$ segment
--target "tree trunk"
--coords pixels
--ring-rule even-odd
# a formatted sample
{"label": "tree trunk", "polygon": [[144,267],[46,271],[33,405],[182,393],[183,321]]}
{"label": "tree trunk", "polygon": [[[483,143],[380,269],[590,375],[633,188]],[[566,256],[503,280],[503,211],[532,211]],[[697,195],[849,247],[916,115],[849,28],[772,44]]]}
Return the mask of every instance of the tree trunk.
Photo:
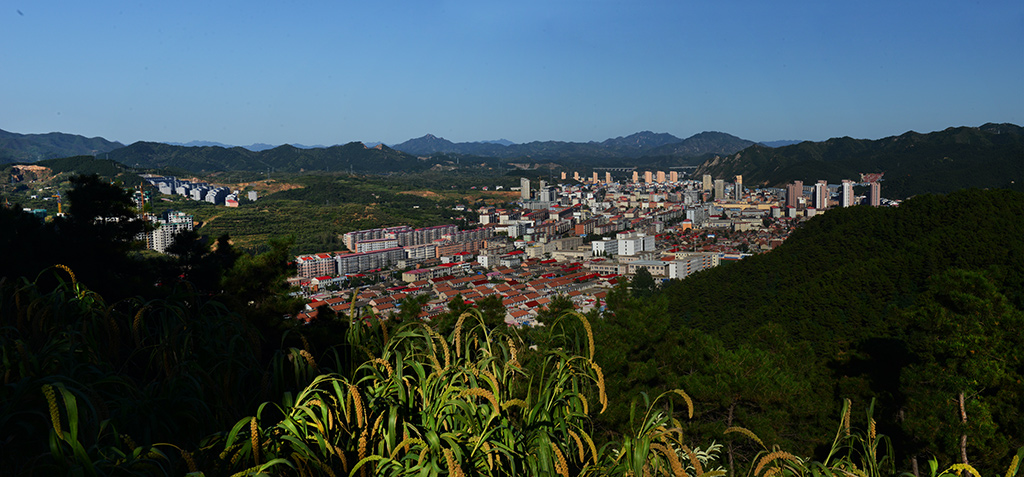
{"label": "tree trunk", "polygon": [[960,445],[962,464],[968,464],[967,451],[966,453],[967,441],[966,427],[967,419],[965,404],[965,395],[963,391],[961,391],[958,396],[959,400],[959,404],[962,422],[964,428],[960,437]]}
{"label": "tree trunk", "polygon": [[[729,469],[730,477],[735,477],[733,445],[731,439],[728,445],[728,451]],[[727,427],[732,427],[734,409],[736,405],[736,400],[734,399],[729,406],[729,410],[727,420]]]}
{"label": "tree trunk", "polygon": [[917,456],[916,455],[911,458],[912,473],[914,477],[920,477],[919,472]]}

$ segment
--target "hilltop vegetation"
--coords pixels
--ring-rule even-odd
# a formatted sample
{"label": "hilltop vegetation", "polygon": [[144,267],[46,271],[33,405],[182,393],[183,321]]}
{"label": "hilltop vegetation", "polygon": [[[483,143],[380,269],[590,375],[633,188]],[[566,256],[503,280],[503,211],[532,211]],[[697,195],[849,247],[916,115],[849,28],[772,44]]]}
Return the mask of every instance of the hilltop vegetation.
{"label": "hilltop vegetation", "polygon": [[859,180],[859,173],[885,172],[882,192],[886,197],[901,198],[927,193],[945,193],[972,187],[1000,187],[1021,190],[1024,177],[1024,129],[1013,124],[990,124],[976,128],[961,127],[925,134],[910,132],[897,136],[875,140],[860,140],[847,137],[830,139],[823,142],[807,142],[776,148],[756,145],[732,155],[715,158],[704,163],[697,169],[696,174],[709,174],[717,178],[731,178],[735,175],[743,175],[745,183],[779,187],[798,179],[807,184],[823,179],[835,184],[843,179]]}
{"label": "hilltop vegetation", "polygon": [[[690,391],[699,409],[690,431],[710,438],[730,425],[741,425],[808,455],[828,443],[808,430],[820,427],[836,411],[837,397],[846,397],[864,407],[875,398],[880,431],[892,436],[902,467],[914,456],[956,460],[960,454],[959,436],[968,435],[966,453],[989,466],[1007,460],[1024,442],[1024,355],[1019,327],[1024,326],[1024,227],[1017,217],[1024,216],[1024,193],[969,190],[950,194],[917,196],[896,209],[857,207],[833,210],[809,221],[774,251],[722,266],[667,285],[655,294],[622,291],[608,299],[614,313],[608,321],[597,321],[593,330],[609,355],[607,371],[612,393],[640,389],[651,393],[677,386]],[[610,427],[622,426],[625,410],[612,408],[608,415]],[[960,425],[957,396],[964,393],[967,425]]]}
{"label": "hilltop vegetation", "polygon": [[99,137],[87,138],[83,136],[63,133],[31,134],[21,134],[0,130],[0,164],[15,162],[33,162],[48,159],[79,155],[94,155],[107,152],[122,147],[120,143],[107,140]]}

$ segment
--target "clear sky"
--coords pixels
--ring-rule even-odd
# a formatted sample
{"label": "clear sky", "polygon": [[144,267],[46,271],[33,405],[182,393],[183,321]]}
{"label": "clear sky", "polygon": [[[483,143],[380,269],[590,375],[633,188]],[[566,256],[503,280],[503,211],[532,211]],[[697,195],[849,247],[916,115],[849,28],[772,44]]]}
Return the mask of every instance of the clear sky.
{"label": "clear sky", "polygon": [[6,0],[0,4],[0,129],[21,133],[68,132],[124,142],[209,140],[238,145],[256,143],[338,144],[355,141],[395,143],[430,133],[458,142],[506,138],[518,143],[539,140],[598,141],[647,129],[686,137],[705,130],[724,131],[756,142],[780,139],[872,138],[995,122],[1024,123],[1024,0],[832,1],[490,1],[287,1],[103,1]]}

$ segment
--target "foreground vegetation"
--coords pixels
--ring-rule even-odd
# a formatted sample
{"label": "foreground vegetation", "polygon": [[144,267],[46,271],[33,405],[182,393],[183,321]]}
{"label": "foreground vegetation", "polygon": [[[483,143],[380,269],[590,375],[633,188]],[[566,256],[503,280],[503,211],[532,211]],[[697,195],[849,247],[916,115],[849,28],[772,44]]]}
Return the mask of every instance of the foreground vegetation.
{"label": "foreground vegetation", "polygon": [[[601,446],[595,442],[592,420],[616,397],[607,395],[606,378],[594,357],[599,348],[589,335],[583,337],[584,349],[529,348],[514,330],[488,328],[476,313],[463,314],[448,337],[419,322],[391,324],[371,318],[343,324],[345,341],[323,350],[314,349],[302,333],[287,334],[278,348],[270,350],[253,327],[221,305],[181,289],[171,300],[109,302],[82,286],[68,268],[56,267],[59,285],[49,292],[27,279],[4,283],[0,308],[7,320],[0,338],[5,380],[0,428],[6,436],[3,467],[14,474],[149,475],[258,475],[725,475],[719,444],[690,442],[679,421],[695,414],[691,398],[682,390],[671,390],[652,399],[640,394],[631,404],[630,433]],[[889,440],[878,434],[870,411],[859,432],[847,401],[832,447],[823,461],[813,461],[768,445],[748,429],[731,427],[724,434],[756,443],[762,449],[749,463],[752,475],[895,475]],[[591,326],[584,316],[568,313],[560,318]],[[1019,459],[1015,459],[1007,475],[1016,475]],[[974,469],[968,466],[954,466],[946,472]]]}
{"label": "foreground vegetation", "polygon": [[76,178],[68,217],[45,224],[17,210],[0,209],[0,238],[6,249],[24,252],[0,255],[0,375],[5,376],[0,402],[1,467],[11,474],[152,474],[397,475],[682,475],[885,475],[980,471],[986,475],[1016,475],[1022,441],[1021,274],[1024,195],[1002,191],[972,191],[917,198],[894,210],[838,210],[812,220],[777,251],[661,286],[639,279],[610,293],[606,315],[564,313],[564,299],[541,317],[545,327],[517,330],[502,326],[500,308],[455,306],[451,314],[425,324],[405,316],[383,322],[369,315],[353,321],[328,319],[304,327],[280,318],[299,304],[284,295],[290,244],[277,240],[259,255],[237,252],[223,236],[213,249],[195,234],[175,245],[176,257],[140,256],[130,245],[137,228],[124,192],[94,178]]}

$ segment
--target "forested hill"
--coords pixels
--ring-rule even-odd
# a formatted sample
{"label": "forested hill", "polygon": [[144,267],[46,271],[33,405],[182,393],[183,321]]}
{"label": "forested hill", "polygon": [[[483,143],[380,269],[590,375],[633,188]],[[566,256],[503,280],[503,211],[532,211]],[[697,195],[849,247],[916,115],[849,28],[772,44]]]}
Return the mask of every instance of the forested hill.
{"label": "forested hill", "polygon": [[321,171],[349,171],[368,173],[380,173],[429,169],[429,164],[411,155],[380,145],[371,149],[358,142],[324,148],[302,149],[287,145],[257,152],[240,147],[226,148],[214,146],[200,147],[175,146],[151,142],[137,142],[128,146],[109,152],[109,158],[133,167],[156,168],[174,167],[196,172],[229,171],[241,170],[254,171],[271,170],[284,172]]}
{"label": "forested hill", "polygon": [[887,197],[902,198],[924,193],[945,193],[964,188],[1019,187],[1024,176],[1024,128],[1011,124],[989,124],[978,127],[960,127],[924,134],[913,132],[877,140],[863,140],[846,137],[829,139],[823,142],[807,142],[776,148],[756,145],[731,155],[708,160],[697,169],[696,174],[709,174],[716,178],[728,178],[742,174],[745,184],[778,186],[800,179],[806,184],[823,179],[835,184],[843,179],[859,180],[859,173],[884,172],[883,195]]}
{"label": "forested hill", "polygon": [[681,158],[697,157],[709,154],[731,154],[755,143],[723,132],[703,132],[683,140],[670,134],[643,131],[623,137],[610,138],[600,142],[532,141],[528,143],[507,145],[475,142],[455,143],[430,134],[394,145],[395,149],[418,155],[428,155],[437,153],[464,154],[487,157],[506,158],[524,158],[554,160],[577,159],[634,159],[651,156]]}
{"label": "forested hill", "polygon": [[922,195],[907,201],[897,208],[854,207],[834,209],[798,228],[784,244],[772,251],[689,278],[666,290],[673,314],[687,316],[691,326],[715,332],[728,343],[739,343],[749,338],[749,331],[769,321],[781,323],[794,332],[794,337],[837,351],[833,344],[843,341],[852,342],[889,329],[894,311],[914,304],[917,297],[927,288],[929,278],[952,268],[985,272],[999,285],[999,289],[1018,309],[1024,309],[1024,224],[1024,193],[1002,190],[965,190],[946,195]]}
{"label": "forested hill", "polygon": [[[689,391],[703,413],[697,420],[710,435],[730,425],[740,425],[799,449],[829,444],[804,433],[807,424],[838,411],[827,407],[845,397],[864,406],[876,398],[875,416],[904,458],[915,455],[956,459],[963,428],[970,436],[967,452],[988,466],[1007,461],[1024,440],[1024,340],[1020,332],[1024,319],[1024,192],[974,189],[943,195],[918,195],[896,208],[855,207],[832,210],[807,222],[774,251],[721,266],[669,284],[649,297],[634,282],[631,300],[608,299],[615,315],[594,328],[609,357],[606,372],[620,393],[632,389],[654,392],[678,386]],[[969,425],[962,427],[955,402],[958,394],[965,393]]]}
{"label": "forested hill", "polygon": [[23,162],[32,162],[48,159],[79,155],[94,155],[107,152],[124,146],[120,143],[107,140],[101,137],[88,138],[83,136],[56,132],[43,134],[21,134],[0,130],[0,163]]}

